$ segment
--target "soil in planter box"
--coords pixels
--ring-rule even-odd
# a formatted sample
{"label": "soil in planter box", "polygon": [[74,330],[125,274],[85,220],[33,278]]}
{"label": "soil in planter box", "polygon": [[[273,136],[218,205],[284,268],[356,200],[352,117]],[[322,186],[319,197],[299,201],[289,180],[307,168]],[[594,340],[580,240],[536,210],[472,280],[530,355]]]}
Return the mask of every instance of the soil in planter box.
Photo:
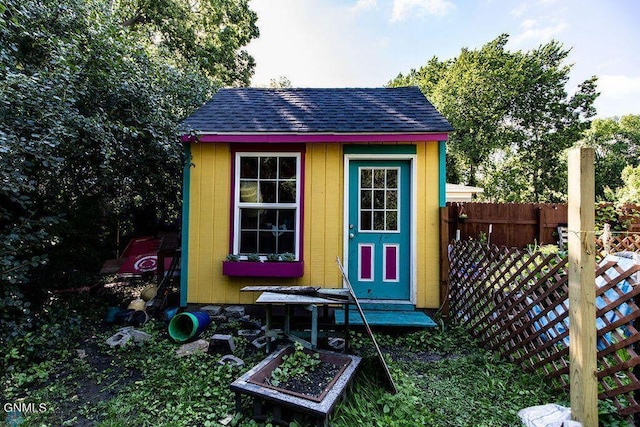
{"label": "soil in planter box", "polygon": [[278,388],[284,389],[309,396],[316,397],[320,396],[324,390],[334,377],[340,371],[341,367],[332,363],[326,362],[322,362],[316,367],[307,373],[304,377],[294,378],[290,378],[289,380],[278,385]]}

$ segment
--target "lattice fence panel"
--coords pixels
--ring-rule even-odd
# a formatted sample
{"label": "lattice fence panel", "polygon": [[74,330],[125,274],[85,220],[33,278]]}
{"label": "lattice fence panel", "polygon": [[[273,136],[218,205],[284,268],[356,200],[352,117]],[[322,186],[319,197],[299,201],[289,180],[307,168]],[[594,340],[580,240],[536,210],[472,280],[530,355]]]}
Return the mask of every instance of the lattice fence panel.
{"label": "lattice fence panel", "polygon": [[[542,370],[558,387],[569,389],[569,340],[567,258],[552,254],[530,253],[524,250],[500,248],[475,241],[456,241],[449,248],[450,270],[450,305],[453,318],[468,326],[470,333],[488,348],[500,352],[503,356],[529,370]],[[627,260],[623,269],[621,262],[607,258],[599,261],[596,271],[598,340],[597,344],[598,374],[600,385],[600,399],[611,399],[622,415],[640,414],[640,305],[640,267]],[[632,248],[628,238],[623,244],[627,248]]]}
{"label": "lattice fence panel", "polygon": [[604,242],[601,234],[596,239],[596,247],[600,250],[597,252],[606,253],[631,252],[640,253],[640,233],[624,233],[622,234],[614,234],[608,238],[608,242]]}

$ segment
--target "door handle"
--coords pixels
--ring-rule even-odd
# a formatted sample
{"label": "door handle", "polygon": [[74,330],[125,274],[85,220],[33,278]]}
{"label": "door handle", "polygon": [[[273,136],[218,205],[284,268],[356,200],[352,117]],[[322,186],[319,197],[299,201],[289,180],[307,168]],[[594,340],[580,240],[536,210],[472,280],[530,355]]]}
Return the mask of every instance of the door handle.
{"label": "door handle", "polygon": [[353,239],[355,236],[355,234],[353,233],[349,233],[349,239]]}

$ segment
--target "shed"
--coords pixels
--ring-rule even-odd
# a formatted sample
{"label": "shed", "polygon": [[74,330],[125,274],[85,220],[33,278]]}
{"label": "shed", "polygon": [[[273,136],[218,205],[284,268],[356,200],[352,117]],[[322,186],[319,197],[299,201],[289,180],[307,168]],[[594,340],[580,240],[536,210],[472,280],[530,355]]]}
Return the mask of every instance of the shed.
{"label": "shed", "polygon": [[484,189],[480,187],[470,186],[459,184],[446,183],[446,202],[472,202],[477,194],[484,192]]}
{"label": "shed", "polygon": [[184,170],[181,289],[182,303],[251,304],[256,295],[239,292],[242,287],[250,285],[297,285],[335,288],[343,285],[335,256],[342,259],[357,296],[362,302],[404,304],[420,308],[433,308],[439,306],[439,207],[445,206],[445,142],[453,128],[416,87],[397,88],[282,89],[246,88],[221,89],[205,104],[184,121],[182,139],[187,157]]}

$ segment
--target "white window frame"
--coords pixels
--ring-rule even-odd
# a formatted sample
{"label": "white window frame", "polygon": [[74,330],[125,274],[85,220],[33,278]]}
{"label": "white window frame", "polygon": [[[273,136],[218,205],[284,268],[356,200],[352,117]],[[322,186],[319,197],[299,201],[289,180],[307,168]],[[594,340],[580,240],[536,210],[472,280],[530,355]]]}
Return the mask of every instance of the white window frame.
{"label": "white window frame", "polygon": [[[232,235],[233,242],[232,246],[234,255],[240,253],[240,208],[267,209],[295,209],[294,253],[295,257],[295,261],[300,261],[301,248],[300,235],[301,216],[302,212],[301,199],[301,185],[303,185],[302,174],[302,153],[298,152],[261,152],[257,151],[247,152],[235,152],[234,166],[235,164],[235,170],[233,194],[233,205],[234,217]],[[296,188],[295,203],[249,203],[240,201],[240,187],[241,159],[244,157],[296,157]],[[247,256],[243,255],[239,259],[246,260]],[[261,256],[261,260],[265,260],[267,256]]]}

